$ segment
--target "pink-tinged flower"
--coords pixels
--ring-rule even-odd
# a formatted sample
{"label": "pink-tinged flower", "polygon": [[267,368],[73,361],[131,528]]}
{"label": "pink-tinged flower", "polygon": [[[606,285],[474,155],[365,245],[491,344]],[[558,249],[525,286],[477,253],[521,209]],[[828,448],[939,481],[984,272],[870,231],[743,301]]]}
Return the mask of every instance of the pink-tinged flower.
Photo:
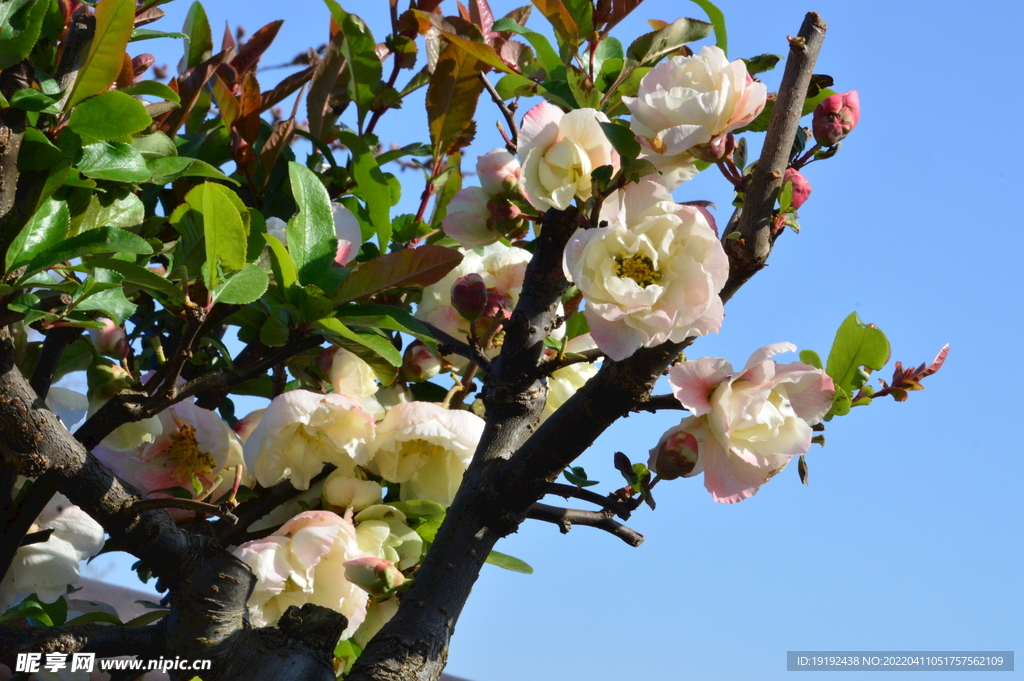
{"label": "pink-tinged flower", "polygon": [[[341,204],[332,202],[331,207],[338,244],[335,262],[340,265],[345,265],[354,260],[362,243],[361,227],[357,218],[348,208]],[[287,247],[287,222],[277,217],[271,217],[266,219],[266,232],[277,239]]]}
{"label": "pink-tinged flower", "polygon": [[488,302],[488,289],[482,277],[476,272],[457,278],[451,289],[451,299],[452,305],[463,318],[469,321],[474,321],[483,314]]}
{"label": "pink-tinged flower", "polygon": [[600,216],[608,221],[608,227],[577,230],[565,249],[565,272],[583,294],[586,306],[584,311],[595,343],[609,357],[617,361],[628,357],[641,347],[651,347],[670,340],[676,343],[690,336],[717,332],[725,315],[719,294],[728,276],[728,259],[704,213],[695,207],[676,204],[663,186],[650,180],[629,186],[607,200],[608,206]]}
{"label": "pink-tinged flower", "polygon": [[518,194],[521,182],[522,169],[518,160],[510,153],[504,149],[496,148],[477,158],[476,169],[481,186],[486,193],[492,196],[496,196],[504,194]]}
{"label": "pink-tinged flower", "polygon": [[623,97],[623,102],[632,113],[631,128],[644,150],[644,156],[663,174],[661,180],[670,190],[697,174],[688,151],[695,146],[709,143],[716,137],[737,129],[751,122],[763,110],[767,94],[766,86],[750,77],[742,60],[728,61],[723,51],[716,46],[704,46],[698,55],[687,57],[678,56],[665,60],[646,74],[640,84],[637,97]]}
{"label": "pink-tinged flower", "polygon": [[703,358],[678,364],[670,370],[669,381],[675,397],[693,414],[668,432],[651,452],[649,467],[660,473],[661,449],[673,438],[683,447],[697,443],[698,458],[695,467],[685,477],[704,472],[705,486],[719,502],[734,503],[754,495],[761,485],[784,468],[792,457],[808,452],[812,436],[811,426],[819,422],[831,407],[835,389],[832,379],[821,370],[800,362],[780,365],[770,358],[776,354],[797,350],[791,343],[776,343],[762,348],[753,354],[742,371],[737,374],[725,359]]}
{"label": "pink-tinged flower", "polygon": [[457,241],[465,248],[477,248],[491,244],[499,240],[502,235],[514,235],[524,231],[524,220],[518,206],[503,197],[493,197],[480,187],[468,187],[458,191],[449,204],[447,213],[441,224],[446,234]]}
{"label": "pink-tinged flower", "polygon": [[340,470],[336,470],[330,474],[324,482],[322,490],[322,499],[326,505],[343,512],[349,508],[357,512],[382,501],[382,486],[374,481],[353,477]]}
{"label": "pink-tinged flower", "polygon": [[799,209],[806,201],[809,197],[812,191],[811,185],[804,175],[792,168],[787,168],[784,175],[784,182],[791,182],[793,187],[792,191],[791,208],[795,210]]}
{"label": "pink-tinged flower", "polygon": [[[193,490],[193,478],[200,483],[205,491],[227,488],[234,481],[234,467],[243,465],[241,440],[235,432],[214,412],[195,406],[191,399],[176,404],[157,415],[161,428],[153,442],[144,444],[133,451],[121,452],[102,446],[94,448],[94,455],[121,477],[147,494],[157,490],[176,487]],[[243,475],[243,481],[251,483],[251,476]],[[188,517],[188,513],[180,513],[177,517]]]}
{"label": "pink-tinged flower", "polygon": [[407,346],[403,356],[402,373],[402,380],[416,382],[428,381],[440,372],[441,364],[437,355],[421,341],[417,340]]}
{"label": "pink-tinged flower", "polygon": [[34,592],[43,602],[51,603],[67,593],[67,586],[78,583],[80,562],[97,554],[104,545],[104,529],[77,506],[72,505],[66,497],[58,493],[47,504],[32,526],[30,531],[54,530],[46,541],[24,546],[17,549],[10,567],[0,583],[0,612],[4,611],[19,598]]}
{"label": "pink-tinged flower", "polygon": [[100,329],[89,328],[89,333],[94,346],[100,354],[120,359],[127,357],[128,347],[128,341],[125,331],[108,318],[101,318],[96,321],[104,324],[104,328]]}
{"label": "pink-tinged flower", "polygon": [[677,426],[671,429],[664,434],[655,449],[651,450],[650,468],[658,473],[659,477],[668,480],[684,477],[689,477],[700,472],[696,467],[698,460],[699,444],[694,436]]}
{"label": "pink-tinged flower", "polygon": [[307,511],[297,515],[268,537],[245,543],[235,549],[234,554],[252,569],[257,581],[248,603],[250,622],[257,627],[274,625],[289,606],[310,603],[334,609],[347,617],[348,625],[340,638],[350,638],[366,617],[368,593],[346,577],[345,562],[367,557],[358,547],[356,530],[350,518],[327,511]]}
{"label": "pink-tinged flower", "polygon": [[362,235],[360,223],[351,210],[339,203],[332,203],[331,205],[338,243],[338,247],[335,262],[341,265],[345,265],[355,259],[362,243]]}
{"label": "pink-tinged flower", "polygon": [[364,456],[365,443],[373,437],[375,420],[351,398],[336,394],[323,395],[305,390],[293,390],[276,397],[268,407],[261,421],[245,442],[244,455],[246,465],[262,486],[270,486],[287,477],[298,490],[305,490],[309,488],[311,478],[316,476],[327,462],[333,464],[341,470],[351,473]]}
{"label": "pink-tinged flower", "polygon": [[518,152],[522,160],[522,177],[525,193],[532,206],[543,211],[553,208],[564,211],[576,197],[585,200],[591,197],[591,173],[595,169],[606,164],[618,168],[618,157],[599,123],[609,121],[606,115],[593,109],[579,109],[566,113],[551,103],[543,102],[534,107],[525,115],[518,142]]}
{"label": "pink-tinged flower", "polygon": [[471,412],[447,409],[435,403],[421,402],[410,402],[393,406],[378,425],[376,437],[370,445],[368,460],[365,465],[372,473],[401,486],[400,500],[423,499],[447,506],[451,503],[483,431],[484,421]]}
{"label": "pink-tinged flower", "polygon": [[833,146],[846,137],[859,122],[860,113],[859,94],[857,89],[846,93],[832,95],[821,101],[814,111],[812,122],[813,135],[817,143],[826,147]]}
{"label": "pink-tinged flower", "polygon": [[266,410],[264,407],[253,411],[237,421],[233,429],[240,439],[243,445],[251,434],[260,423]]}

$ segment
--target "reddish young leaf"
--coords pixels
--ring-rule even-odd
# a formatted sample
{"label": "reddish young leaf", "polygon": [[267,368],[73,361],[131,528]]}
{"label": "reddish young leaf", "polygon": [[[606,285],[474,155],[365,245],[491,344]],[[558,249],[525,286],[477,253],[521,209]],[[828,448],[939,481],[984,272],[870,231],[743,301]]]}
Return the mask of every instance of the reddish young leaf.
{"label": "reddish young leaf", "polygon": [[131,57],[126,52],[123,56],[120,71],[115,81],[116,88],[122,88],[130,86],[134,83],[134,69]]}
{"label": "reddish young leaf", "polygon": [[264,26],[254,33],[250,39],[239,49],[237,54],[230,62],[237,72],[241,74],[254,69],[259,61],[262,55],[270,45],[276,36],[284,20],[276,20]]}
{"label": "reddish young leaf", "polygon": [[250,145],[254,145],[259,134],[261,125],[260,114],[261,97],[259,85],[255,75],[251,70],[244,74],[241,84],[240,113],[235,126],[242,138]]}
{"label": "reddish young leaf", "polygon": [[221,52],[199,65],[188,70],[180,76],[171,81],[170,86],[179,94],[181,101],[180,107],[167,113],[159,122],[160,130],[172,137],[186,120],[199,99],[204,87],[213,75],[222,61],[224,56]]}
{"label": "reddish young leaf", "polygon": [[949,353],[949,344],[947,343],[939,352],[932,362],[924,371],[919,374],[920,378],[926,377],[936,373],[943,365]]}
{"label": "reddish young leaf", "polygon": [[469,12],[471,21],[480,28],[485,38],[489,44],[493,42],[493,37],[491,29],[494,22],[494,16],[487,0],[470,0]]}
{"label": "reddish young leaf", "polygon": [[578,45],[580,41],[579,31],[575,21],[569,11],[561,0],[533,0],[534,4],[552,25],[556,33],[561,37],[563,41],[572,45]]}
{"label": "reddish young leaf", "polygon": [[307,68],[293,74],[280,81],[272,90],[262,93],[260,110],[263,112],[268,110],[295,92],[311,79],[315,70],[315,64]]}
{"label": "reddish young leaf", "polygon": [[436,160],[466,145],[472,140],[473,120],[479,97],[483,90],[483,84],[477,74],[482,69],[479,60],[454,44],[448,44],[441,53],[426,95],[426,104],[432,145]]}
{"label": "reddish young leaf", "polygon": [[435,245],[426,245],[413,249],[406,249],[381,256],[359,266],[344,282],[333,297],[336,304],[348,302],[390,289],[415,286],[420,287],[427,286],[440,280],[460,263],[464,257],[457,250]]}

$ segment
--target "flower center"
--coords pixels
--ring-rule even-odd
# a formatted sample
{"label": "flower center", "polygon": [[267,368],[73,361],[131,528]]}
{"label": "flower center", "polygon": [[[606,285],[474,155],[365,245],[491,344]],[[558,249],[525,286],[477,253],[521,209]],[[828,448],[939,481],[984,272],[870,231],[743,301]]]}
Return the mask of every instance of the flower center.
{"label": "flower center", "polygon": [[621,278],[630,278],[640,286],[644,288],[659,281],[662,275],[654,268],[652,260],[644,255],[637,254],[626,258],[617,258],[615,273]]}
{"label": "flower center", "polygon": [[197,442],[195,428],[189,424],[185,423],[180,425],[177,432],[170,435],[172,442],[166,451],[166,456],[170,458],[176,468],[184,471],[193,475],[203,475],[211,473],[216,469],[216,463],[210,454],[200,450]]}

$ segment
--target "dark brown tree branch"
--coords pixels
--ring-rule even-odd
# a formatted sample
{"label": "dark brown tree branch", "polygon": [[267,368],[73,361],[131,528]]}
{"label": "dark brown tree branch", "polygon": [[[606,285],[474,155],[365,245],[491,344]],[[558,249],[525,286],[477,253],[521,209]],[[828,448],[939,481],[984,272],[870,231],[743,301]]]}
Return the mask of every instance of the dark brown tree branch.
{"label": "dark brown tree branch", "polygon": [[528,509],[526,517],[528,518],[556,524],[563,534],[567,534],[573,525],[583,525],[601,529],[618,537],[628,544],[634,547],[640,546],[644,540],[643,535],[614,520],[608,512],[599,512],[562,508],[536,502]]}
{"label": "dark brown tree branch", "polygon": [[[486,371],[490,364],[490,360],[478,350],[470,345],[454,337],[433,325],[427,322],[421,321],[420,323],[427,328],[438,343],[441,354],[455,354],[470,360]],[[443,347],[447,352],[441,351]]]}
{"label": "dark brown tree branch", "polygon": [[586,350],[576,353],[571,353],[566,355],[559,360],[555,359],[547,360],[540,365],[540,373],[543,375],[549,375],[560,369],[574,364],[583,363],[593,363],[605,358],[604,352],[596,348],[594,349]]}
{"label": "dark brown tree branch", "polygon": [[81,334],[82,329],[75,327],[59,327],[48,330],[31,379],[30,384],[40,399],[45,400],[49,389],[65,348]]}
{"label": "dark brown tree branch", "polygon": [[80,652],[93,652],[99,657],[108,657],[131,655],[152,659],[159,658],[163,650],[161,643],[165,632],[165,623],[160,623],[140,627],[94,623],[63,627],[42,627],[10,626],[3,629],[4,645],[0,651],[0,662],[14,669],[18,653],[47,653],[61,652],[68,654]]}
{"label": "dark brown tree branch", "polygon": [[673,394],[664,394],[662,395],[652,395],[636,406],[638,411],[645,411],[653,413],[658,411],[667,410],[671,410],[688,411]]}
{"label": "dark brown tree branch", "polygon": [[624,520],[628,520],[633,509],[624,503],[620,497],[602,495],[584,488],[558,483],[549,483],[547,490],[547,494],[561,497],[565,499],[573,498],[595,504],[619,517]]}

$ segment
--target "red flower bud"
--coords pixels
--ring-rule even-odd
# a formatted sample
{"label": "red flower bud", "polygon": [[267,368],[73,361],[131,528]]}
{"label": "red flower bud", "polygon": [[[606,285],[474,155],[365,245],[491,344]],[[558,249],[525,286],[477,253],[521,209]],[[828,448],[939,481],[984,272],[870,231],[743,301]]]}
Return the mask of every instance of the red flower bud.
{"label": "red flower bud", "polygon": [[473,321],[482,315],[487,307],[488,299],[488,291],[485,283],[479,274],[472,273],[457,279],[451,290],[452,305],[461,316],[469,321]]}
{"label": "red flower bud", "polygon": [[103,329],[89,329],[89,333],[95,347],[100,354],[120,359],[126,358],[128,350],[128,343],[125,331],[120,327],[115,325],[113,321],[107,318],[101,318],[97,320],[105,325]]}
{"label": "red flower bud", "polygon": [[689,149],[689,153],[698,160],[711,163],[715,163],[728,157],[735,151],[735,136],[731,133],[720,135],[713,138],[707,143],[694,146]]}
{"label": "red flower bud", "polygon": [[404,380],[414,382],[422,382],[431,379],[440,372],[441,364],[437,356],[421,341],[416,340],[407,347],[404,354],[401,372]]}
{"label": "red flower bud", "polygon": [[656,471],[660,478],[668,480],[685,477],[693,471],[698,461],[698,442],[692,434],[684,431],[678,431],[669,435],[659,444],[656,460],[651,468]]}
{"label": "red flower bud", "polygon": [[791,203],[791,207],[794,211],[800,208],[810,196],[812,189],[810,184],[806,178],[799,172],[792,168],[788,168],[785,173],[784,178],[784,182],[792,182],[793,187]]}
{"label": "red flower bud", "polygon": [[818,144],[827,147],[833,146],[847,136],[858,123],[860,115],[860,108],[858,91],[854,90],[846,93],[833,95],[823,100],[814,111],[812,125],[814,137]]}

